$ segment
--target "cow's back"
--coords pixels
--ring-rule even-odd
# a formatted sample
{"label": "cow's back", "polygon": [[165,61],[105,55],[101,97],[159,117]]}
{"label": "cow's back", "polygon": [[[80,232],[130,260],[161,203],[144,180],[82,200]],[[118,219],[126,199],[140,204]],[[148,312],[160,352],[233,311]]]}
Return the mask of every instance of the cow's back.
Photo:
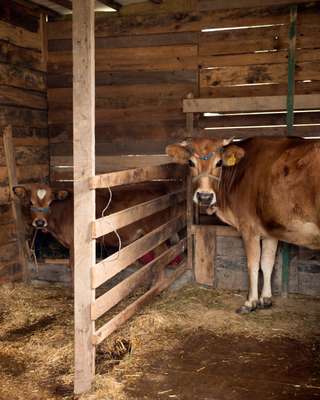
{"label": "cow's back", "polygon": [[236,217],[240,227],[248,228],[250,224],[252,229],[259,229],[262,234],[313,248],[320,248],[320,192],[319,188],[320,174],[320,140],[305,140],[298,138],[254,138],[238,144],[245,150],[245,156],[233,170],[227,171],[224,179],[226,183],[224,189],[227,193],[228,203]]}

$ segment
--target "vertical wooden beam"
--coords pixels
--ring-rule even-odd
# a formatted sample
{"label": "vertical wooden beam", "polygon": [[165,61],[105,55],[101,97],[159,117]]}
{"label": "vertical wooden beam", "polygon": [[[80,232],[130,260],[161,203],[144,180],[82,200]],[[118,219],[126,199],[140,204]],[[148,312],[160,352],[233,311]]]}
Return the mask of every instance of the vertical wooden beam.
{"label": "vertical wooden beam", "polygon": [[[187,112],[186,115],[186,124],[187,136],[189,137],[193,137],[194,135],[194,113],[192,112]],[[194,205],[193,203],[194,211],[195,224],[199,224],[199,209],[198,205]],[[193,99],[194,97],[193,93],[188,93],[187,98],[188,99]]]}
{"label": "vertical wooden beam", "polygon": [[193,222],[193,204],[192,181],[192,177],[190,171],[189,174],[187,178],[187,194],[186,192],[187,198],[187,233],[188,237],[187,244],[187,263],[188,269],[189,269],[193,270],[194,260],[194,238],[192,230]]}
{"label": "vertical wooden beam", "polygon": [[216,227],[208,225],[194,225],[193,227],[195,248],[194,263],[194,269],[195,279],[197,283],[208,286],[214,286],[215,272],[216,237]]}
{"label": "vertical wooden beam", "polygon": [[20,203],[17,199],[13,194],[13,187],[18,184],[17,178],[15,153],[13,144],[12,133],[12,126],[4,127],[3,136],[3,142],[6,162],[8,173],[8,179],[14,219],[16,224],[18,245],[19,251],[19,262],[22,268],[22,274],[24,282],[29,282],[30,278],[30,273],[28,265],[28,251],[26,243],[26,238]]}
{"label": "vertical wooden beam", "polygon": [[41,58],[44,71],[47,71],[48,53],[48,43],[47,24],[47,15],[43,13],[41,13],[40,18],[40,26],[41,46]]}
{"label": "vertical wooden beam", "polygon": [[295,5],[290,7],[290,14],[289,37],[288,62],[288,82],[287,105],[287,114],[286,118],[288,135],[293,135],[294,113],[294,105],[295,83],[295,74],[296,52],[297,14],[297,5]]}
{"label": "vertical wooden beam", "polygon": [[95,81],[94,4],[95,0],[73,0],[73,146],[74,180],[74,303],[75,325],[75,367],[74,390],[77,395],[90,389],[95,371],[95,348],[92,343],[92,337],[94,333],[94,323],[91,319],[91,305],[95,296],[95,291],[91,289],[91,270],[95,262],[95,240],[91,240],[91,225],[95,218],[95,191],[89,189],[89,180],[95,175]]}
{"label": "vertical wooden beam", "polygon": [[[288,82],[287,105],[287,114],[286,118],[287,126],[287,132],[288,136],[292,135],[294,130],[294,105],[295,83],[295,73],[296,51],[297,9],[297,5],[293,5],[290,9],[289,41],[288,58]],[[283,243],[282,250],[282,284],[281,293],[283,297],[287,297],[288,293],[289,281],[290,253],[290,245],[287,243]]]}
{"label": "vertical wooden beam", "polygon": [[[188,137],[192,137],[193,136],[194,124],[194,113],[192,112],[187,112],[186,115],[186,123],[187,135]],[[187,98],[188,99],[193,99],[194,97],[193,93],[188,93]]]}

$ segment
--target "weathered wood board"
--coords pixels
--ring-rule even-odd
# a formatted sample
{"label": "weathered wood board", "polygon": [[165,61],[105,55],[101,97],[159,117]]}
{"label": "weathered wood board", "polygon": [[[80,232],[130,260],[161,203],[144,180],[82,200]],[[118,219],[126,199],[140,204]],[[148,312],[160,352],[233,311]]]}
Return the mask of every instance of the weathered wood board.
{"label": "weathered wood board", "polygon": [[40,27],[40,15],[30,11],[21,4],[14,2],[1,2],[0,7],[0,233],[0,282],[22,278],[21,262],[17,259],[19,255],[17,237],[17,232],[13,223],[8,176],[2,137],[4,128],[8,125],[12,126],[13,145],[16,155],[15,159],[17,179],[19,183],[26,183],[47,180],[49,175],[49,145],[47,125],[46,72],[46,66],[42,58],[43,47],[42,34]]}

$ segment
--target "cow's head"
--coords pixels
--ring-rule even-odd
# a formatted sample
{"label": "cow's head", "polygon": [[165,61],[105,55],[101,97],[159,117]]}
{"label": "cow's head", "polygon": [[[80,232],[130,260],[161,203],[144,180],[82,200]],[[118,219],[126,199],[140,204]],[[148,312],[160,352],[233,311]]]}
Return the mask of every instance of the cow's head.
{"label": "cow's head", "polygon": [[54,190],[49,186],[45,184],[35,184],[33,185],[28,185],[24,186],[18,185],[13,188],[14,193],[22,202],[25,206],[30,207],[31,218],[32,220],[32,225],[36,228],[43,229],[47,227],[50,216],[51,210],[51,203],[56,200],[63,200],[67,198],[69,194],[69,192],[65,190]]}
{"label": "cow's head", "polygon": [[166,149],[166,153],[173,158],[175,162],[183,164],[189,164],[192,172],[194,187],[194,194],[193,199],[197,204],[208,207],[214,207],[217,201],[217,194],[219,190],[220,183],[222,176],[222,167],[233,167],[244,155],[244,150],[238,146],[231,144],[232,139],[215,139],[196,138],[192,139],[188,139],[180,143],[169,145]]}

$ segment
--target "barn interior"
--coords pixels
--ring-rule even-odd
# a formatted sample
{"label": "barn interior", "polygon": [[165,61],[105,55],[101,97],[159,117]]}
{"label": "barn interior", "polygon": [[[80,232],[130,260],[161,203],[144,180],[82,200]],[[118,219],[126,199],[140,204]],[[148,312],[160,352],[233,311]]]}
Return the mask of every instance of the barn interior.
{"label": "barn interior", "polygon": [[[320,44],[319,39],[320,1],[248,0],[223,2],[219,0],[98,0],[95,9],[95,174],[164,165],[170,162],[164,152],[166,145],[182,140],[187,136],[203,136],[240,139],[255,136],[284,136],[288,134],[287,97],[297,98],[291,134],[308,138],[319,137],[320,113]],[[110,336],[97,351],[97,374],[93,393],[82,398],[147,399],[241,398],[310,399],[320,396],[319,357],[319,324],[320,252],[292,246],[285,250],[290,261],[287,288],[283,288],[284,252],[279,248],[273,279],[273,289],[278,295],[274,309],[257,313],[244,318],[233,314],[237,303],[241,302],[248,287],[245,253],[240,235],[213,217],[208,217],[195,208],[192,232],[194,253],[192,267],[184,275],[187,285],[176,292],[165,292],[131,321]],[[47,233],[31,229],[26,209],[13,197],[12,184],[46,183],[57,189],[73,190],[73,119],[72,0],[3,0],[0,5],[0,106],[1,110],[0,177],[0,278],[1,287],[0,328],[1,381],[0,398],[22,398],[28,392],[30,398],[53,399],[72,398],[73,352],[71,277],[69,251]],[[129,297],[102,317],[114,316],[150,289],[150,273]],[[217,100],[215,109],[190,109],[188,101],[208,98]],[[111,254],[117,248],[100,248],[97,243],[97,262]],[[260,98],[268,107],[251,108],[249,98]],[[139,271],[141,264],[135,263],[120,279]],[[26,349],[37,349],[31,362],[27,363]],[[187,241],[185,227],[179,224],[182,240]],[[256,377],[244,372],[246,366],[256,371]],[[228,370],[233,359],[237,359],[230,378]],[[220,111],[233,101],[236,105],[228,111]],[[34,375],[38,364],[42,375],[41,379]],[[279,297],[284,290],[289,293],[288,299]],[[170,266],[169,273],[175,273],[175,266]],[[275,371],[286,371],[275,378]],[[261,383],[260,389],[255,386],[256,379]],[[292,48],[295,58],[292,68]]]}

